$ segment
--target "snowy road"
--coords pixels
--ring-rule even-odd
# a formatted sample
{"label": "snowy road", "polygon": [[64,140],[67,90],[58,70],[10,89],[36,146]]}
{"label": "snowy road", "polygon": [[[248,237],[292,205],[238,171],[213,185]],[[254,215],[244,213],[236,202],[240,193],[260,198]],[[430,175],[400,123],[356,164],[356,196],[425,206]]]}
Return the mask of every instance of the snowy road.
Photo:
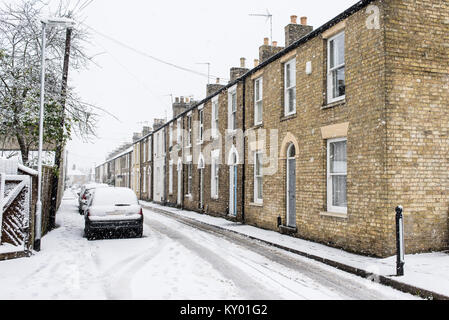
{"label": "snowy road", "polygon": [[413,299],[414,297],[337,270],[333,268],[232,233],[216,230],[203,225],[190,225],[159,212],[145,210],[144,239],[114,239],[89,242],[82,237],[84,220],[77,212],[77,202],[71,194],[67,194],[56,219],[60,227],[45,237],[42,242],[42,251],[31,258],[0,262],[0,299],[213,299],[396,299]]}

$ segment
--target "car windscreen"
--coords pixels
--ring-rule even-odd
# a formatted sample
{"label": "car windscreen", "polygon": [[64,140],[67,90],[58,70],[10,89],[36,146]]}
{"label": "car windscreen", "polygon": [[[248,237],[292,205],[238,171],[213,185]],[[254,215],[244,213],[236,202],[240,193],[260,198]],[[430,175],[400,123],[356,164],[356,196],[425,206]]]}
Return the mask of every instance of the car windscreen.
{"label": "car windscreen", "polygon": [[93,197],[92,205],[97,206],[123,206],[138,205],[138,200],[136,194],[131,189],[113,188],[101,188],[95,190],[94,199]]}

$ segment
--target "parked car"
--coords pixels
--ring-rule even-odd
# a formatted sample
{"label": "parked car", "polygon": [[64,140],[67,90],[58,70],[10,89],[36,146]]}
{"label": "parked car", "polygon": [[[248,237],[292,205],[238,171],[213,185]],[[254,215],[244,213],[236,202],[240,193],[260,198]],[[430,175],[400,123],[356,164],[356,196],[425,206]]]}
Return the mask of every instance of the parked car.
{"label": "parked car", "polygon": [[89,201],[88,207],[85,212],[85,235],[88,240],[92,240],[96,238],[96,234],[103,233],[110,234],[116,231],[122,234],[129,231],[139,238],[143,236],[143,221],[144,221],[142,208],[134,191],[128,188],[121,188],[111,187],[109,188],[99,188],[95,189]]}
{"label": "parked car", "polygon": [[89,184],[83,185],[79,193],[78,192],[79,200],[79,212],[82,216],[83,215],[90,197],[93,190],[97,188],[101,188],[110,187],[106,184],[103,184],[91,183]]}

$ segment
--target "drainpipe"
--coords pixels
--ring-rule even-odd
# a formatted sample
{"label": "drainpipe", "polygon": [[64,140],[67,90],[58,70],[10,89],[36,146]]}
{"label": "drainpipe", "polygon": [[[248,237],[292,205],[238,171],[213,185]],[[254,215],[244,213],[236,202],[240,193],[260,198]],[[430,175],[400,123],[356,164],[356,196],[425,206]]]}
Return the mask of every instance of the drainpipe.
{"label": "drainpipe", "polygon": [[181,117],[181,129],[182,127],[181,134],[181,179],[182,180],[181,187],[181,210],[184,210],[184,199],[185,201],[184,192],[184,120],[182,116]]}
{"label": "drainpipe", "polygon": [[243,85],[242,92],[242,102],[243,100],[242,112],[243,126],[242,124],[243,138],[243,160],[242,173],[243,171],[242,178],[242,198],[241,205],[242,219],[242,223],[245,223],[245,182],[246,172],[245,174],[246,166],[246,139],[245,135],[246,127],[246,117],[245,119],[246,113],[245,114],[246,104],[246,78],[244,78],[242,82],[242,87]]}

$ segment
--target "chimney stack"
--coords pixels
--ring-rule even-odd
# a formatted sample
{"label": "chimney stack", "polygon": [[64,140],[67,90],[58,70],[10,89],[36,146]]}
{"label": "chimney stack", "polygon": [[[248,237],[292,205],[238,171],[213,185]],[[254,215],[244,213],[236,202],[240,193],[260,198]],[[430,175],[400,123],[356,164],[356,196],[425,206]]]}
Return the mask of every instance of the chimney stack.
{"label": "chimney stack", "polygon": [[223,85],[221,85],[220,82],[220,78],[216,78],[216,83],[214,84],[209,84],[207,85],[206,94],[207,97],[211,96],[213,94],[218,91],[225,86]]}
{"label": "chimney stack", "polygon": [[176,97],[175,102],[172,107],[173,113],[173,117],[177,117],[177,116],[185,111],[190,108],[193,104],[194,103],[193,98],[191,101],[189,98],[182,96],[180,97]]}
{"label": "chimney stack", "polygon": [[138,142],[136,141],[140,140],[141,136],[141,133],[134,133],[133,136],[133,142]]}
{"label": "chimney stack", "polygon": [[241,68],[245,68],[246,66],[246,58],[242,57],[241,59],[240,57],[240,66]]}
{"label": "chimney stack", "polygon": [[148,126],[144,126],[142,132],[142,136],[145,136],[151,132],[151,128]]}
{"label": "chimney stack", "polygon": [[155,131],[156,130],[157,130],[162,127],[165,123],[165,119],[154,119],[153,127]]}
{"label": "chimney stack", "polygon": [[291,17],[291,23],[286,26],[285,29],[285,42],[286,40],[285,46],[287,47],[293,43],[306,35],[312,31],[313,31],[313,27],[307,25],[307,17],[304,16],[300,18],[300,24],[297,24],[297,16],[293,15]]}
{"label": "chimney stack", "polygon": [[261,63],[267,60],[272,56],[281,51],[285,48],[282,47],[278,47],[277,45],[277,41],[273,41],[271,47],[269,44],[269,38],[264,38],[264,43],[259,49],[259,62]]}
{"label": "chimney stack", "polygon": [[243,56],[241,59],[240,57],[240,66],[239,68],[235,67],[230,69],[230,82],[232,82],[239,78],[249,71],[249,69],[245,68],[246,60]]}

